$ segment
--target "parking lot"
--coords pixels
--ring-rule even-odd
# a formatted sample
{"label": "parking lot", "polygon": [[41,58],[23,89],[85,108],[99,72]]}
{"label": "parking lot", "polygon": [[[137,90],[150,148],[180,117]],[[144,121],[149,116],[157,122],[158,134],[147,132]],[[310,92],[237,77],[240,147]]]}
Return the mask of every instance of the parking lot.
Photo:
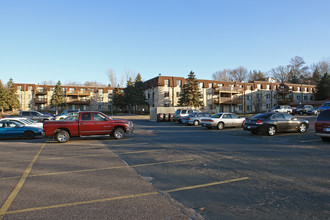
{"label": "parking lot", "polygon": [[135,132],[122,140],[115,140],[108,137],[95,137],[73,138],[67,143],[59,144],[52,140],[42,138],[31,140],[12,139],[0,141],[0,205],[0,219],[247,219],[328,219],[330,215],[330,143],[322,141],[313,135],[315,116],[303,116],[312,123],[306,133],[284,133],[273,136],[262,135],[254,135],[239,128],[229,128],[222,130],[208,129],[197,126],[187,126],[172,122],[151,122],[142,118],[132,118],[135,124]]}

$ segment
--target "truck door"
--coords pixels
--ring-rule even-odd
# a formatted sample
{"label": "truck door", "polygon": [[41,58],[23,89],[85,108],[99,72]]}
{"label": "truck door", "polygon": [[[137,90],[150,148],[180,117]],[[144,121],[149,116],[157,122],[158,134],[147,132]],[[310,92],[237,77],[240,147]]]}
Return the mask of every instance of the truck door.
{"label": "truck door", "polygon": [[80,135],[83,136],[93,135],[94,127],[94,122],[92,121],[92,117],[91,113],[83,113],[80,115],[79,126]]}
{"label": "truck door", "polygon": [[93,113],[94,131],[94,133],[95,135],[100,134],[98,135],[106,134],[110,134],[110,133],[113,129],[113,125],[112,121],[111,121],[106,117],[100,113]]}

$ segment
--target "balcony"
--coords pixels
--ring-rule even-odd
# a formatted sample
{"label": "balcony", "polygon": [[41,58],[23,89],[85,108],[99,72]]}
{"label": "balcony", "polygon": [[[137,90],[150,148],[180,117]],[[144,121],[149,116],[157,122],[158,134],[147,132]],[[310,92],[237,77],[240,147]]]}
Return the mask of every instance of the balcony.
{"label": "balcony", "polygon": [[[220,100],[220,104],[242,104],[243,100],[242,102],[242,99],[237,98],[225,97],[221,97]],[[216,104],[219,104],[219,98],[214,98],[214,102],[212,103]]]}
{"label": "balcony", "polygon": [[[220,93],[229,93],[236,94],[241,93],[243,92],[243,88],[227,87],[221,86],[220,89]],[[219,88],[214,88],[214,94],[218,94],[219,92]]]}
{"label": "balcony", "polygon": [[47,103],[47,98],[37,98],[34,100],[35,104],[43,104]]}
{"label": "balcony", "polygon": [[72,95],[77,96],[90,96],[90,91],[78,91],[74,90],[76,91],[66,91],[66,95],[68,96]]}
{"label": "balcony", "polygon": [[286,88],[281,88],[277,90],[277,93],[280,94],[286,94],[291,93],[294,91],[292,89]]}
{"label": "balcony", "polygon": [[68,99],[67,97],[66,102],[66,104],[70,104],[81,105],[79,104],[84,105],[89,105],[90,103],[90,99]]}
{"label": "balcony", "polygon": [[37,95],[47,95],[47,91],[45,90],[36,90],[35,93]]}

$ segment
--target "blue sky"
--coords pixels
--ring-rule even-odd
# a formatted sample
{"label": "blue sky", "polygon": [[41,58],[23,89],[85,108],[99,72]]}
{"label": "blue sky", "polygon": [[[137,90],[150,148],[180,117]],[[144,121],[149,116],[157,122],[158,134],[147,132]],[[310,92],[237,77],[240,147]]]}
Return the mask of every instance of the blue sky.
{"label": "blue sky", "polygon": [[228,1],[216,0],[212,1],[182,0],[134,0],[113,1],[65,0],[0,0],[0,78],[5,84],[11,76],[15,82],[30,83],[39,83],[46,80],[66,82],[71,81],[81,82],[96,81],[109,84],[106,73],[111,67],[119,78],[129,71],[133,71],[142,75],[143,80],[151,79],[159,74],[186,77],[192,69],[199,79],[211,79],[214,72],[227,68],[245,67],[250,70],[268,71],[280,65],[287,65],[293,56],[302,56],[308,65],[330,57],[330,23],[330,0],[244,0]]}

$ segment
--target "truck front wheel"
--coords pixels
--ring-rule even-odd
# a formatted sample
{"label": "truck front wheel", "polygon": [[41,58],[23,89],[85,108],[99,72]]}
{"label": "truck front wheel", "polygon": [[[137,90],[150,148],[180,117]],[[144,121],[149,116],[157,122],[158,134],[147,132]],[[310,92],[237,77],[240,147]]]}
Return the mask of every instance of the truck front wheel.
{"label": "truck front wheel", "polygon": [[69,133],[68,132],[64,130],[61,130],[55,134],[55,139],[58,140],[56,141],[60,143],[64,143],[68,141],[69,141],[70,137]]}
{"label": "truck front wheel", "polygon": [[120,139],[124,138],[125,134],[125,133],[124,129],[120,128],[115,128],[115,129],[112,134],[112,136],[116,139]]}

